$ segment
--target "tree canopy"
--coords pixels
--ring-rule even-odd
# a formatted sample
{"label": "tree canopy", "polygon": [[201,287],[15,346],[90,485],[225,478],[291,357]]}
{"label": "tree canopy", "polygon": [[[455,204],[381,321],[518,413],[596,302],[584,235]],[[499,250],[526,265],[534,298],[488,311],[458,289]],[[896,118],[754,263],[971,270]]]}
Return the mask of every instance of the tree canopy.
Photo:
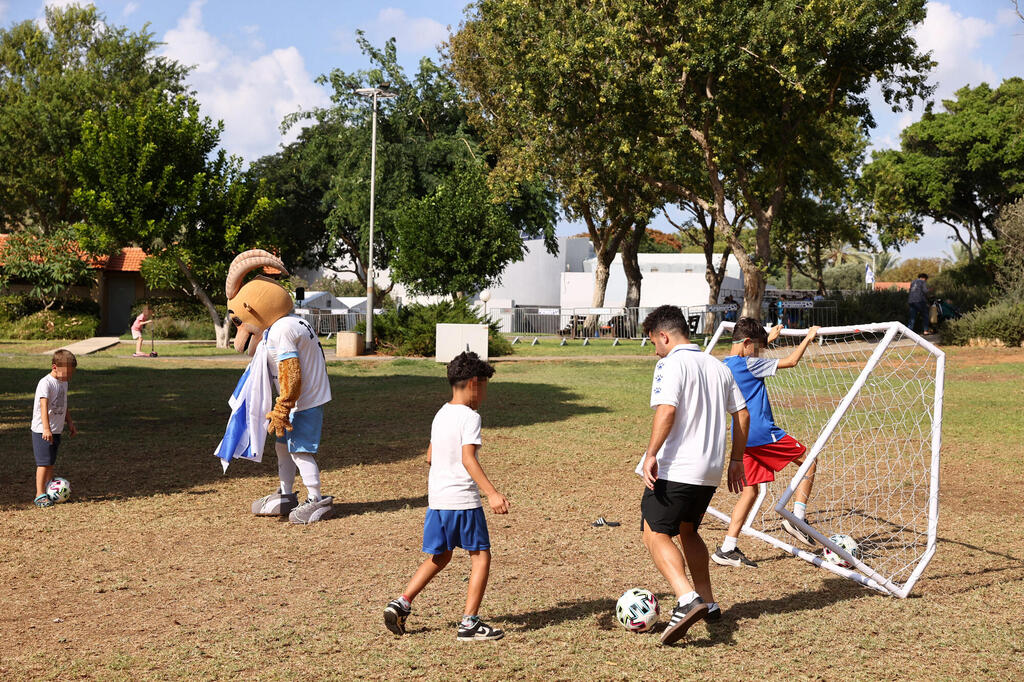
{"label": "tree canopy", "polygon": [[[594,168],[619,169],[618,176],[632,175],[661,196],[664,203],[691,202],[715,218],[716,228],[728,239],[745,275],[745,314],[759,316],[764,272],[772,263],[771,232],[795,173],[835,166],[837,122],[854,118],[864,129],[873,125],[867,94],[870,84],[879,83],[885,101],[898,110],[929,92],[924,78],[931,61],[919,52],[910,30],[925,17],[925,0],[830,0],[810,4],[797,0],[752,3],[745,0],[647,3],[642,1],[521,3],[514,0],[481,0],[470,7],[467,20],[451,41],[450,53],[454,71],[475,105],[475,119],[502,155],[499,170],[512,177],[550,165],[568,162],[583,149],[586,161],[574,183],[583,193],[593,186]],[[755,246],[749,251],[739,238],[737,215],[755,224]]]}
{"label": "tree canopy", "polygon": [[929,218],[952,229],[957,240],[974,254],[987,239],[999,238],[998,209],[1024,196],[1024,78],[1010,78],[994,89],[984,83],[974,88],[966,86],[956,92],[955,99],[942,101],[943,111],[938,111],[929,103],[923,118],[902,130],[900,149],[876,152],[864,171],[865,182],[881,217],[908,214],[918,218],[911,233],[882,229],[884,244],[898,244],[920,235],[921,218]]}
{"label": "tree canopy", "polygon": [[131,106],[137,97],[152,92],[183,93],[186,69],[175,62],[153,54],[158,44],[147,30],[136,33],[106,22],[93,6],[58,8],[45,8],[45,25],[29,20],[0,30],[0,220],[10,225],[35,225],[45,231],[77,221],[82,215],[71,198],[78,180],[71,166],[71,155],[80,145],[81,121],[88,111],[102,112]]}

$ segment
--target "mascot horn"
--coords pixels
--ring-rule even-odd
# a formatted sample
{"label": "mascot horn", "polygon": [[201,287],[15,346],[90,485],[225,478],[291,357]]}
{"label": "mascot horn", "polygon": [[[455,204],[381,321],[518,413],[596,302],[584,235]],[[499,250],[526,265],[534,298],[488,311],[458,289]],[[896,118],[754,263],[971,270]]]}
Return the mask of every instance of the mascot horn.
{"label": "mascot horn", "polygon": [[[280,485],[278,490],[252,503],[252,513],[259,516],[288,516],[293,523],[311,523],[326,518],[332,511],[332,498],[321,496],[319,468],[315,459],[320,444],[324,406],[331,398],[324,353],[315,332],[306,321],[293,314],[294,308],[290,293],[276,281],[260,275],[242,284],[246,275],[267,265],[288,274],[280,259],[263,250],[255,249],[239,254],[230,265],[225,284],[229,318],[236,328],[234,349],[253,357],[229,401],[233,411],[225,435],[215,454],[223,460],[225,468],[233,456],[260,462],[267,433],[275,436]],[[310,494],[301,506],[293,490],[297,472]],[[271,385],[277,389],[277,397],[271,405]]]}

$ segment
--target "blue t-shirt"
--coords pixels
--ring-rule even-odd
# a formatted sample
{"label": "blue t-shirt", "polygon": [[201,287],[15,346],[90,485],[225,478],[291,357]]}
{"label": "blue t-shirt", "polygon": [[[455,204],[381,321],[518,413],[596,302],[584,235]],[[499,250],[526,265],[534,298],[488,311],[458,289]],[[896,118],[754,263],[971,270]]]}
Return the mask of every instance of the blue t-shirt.
{"label": "blue t-shirt", "polygon": [[778,360],[752,357],[729,356],[722,361],[730,369],[739,388],[746,402],[750,417],[750,423],[747,447],[754,447],[776,442],[787,434],[775,424],[764,379],[775,374],[778,368]]}

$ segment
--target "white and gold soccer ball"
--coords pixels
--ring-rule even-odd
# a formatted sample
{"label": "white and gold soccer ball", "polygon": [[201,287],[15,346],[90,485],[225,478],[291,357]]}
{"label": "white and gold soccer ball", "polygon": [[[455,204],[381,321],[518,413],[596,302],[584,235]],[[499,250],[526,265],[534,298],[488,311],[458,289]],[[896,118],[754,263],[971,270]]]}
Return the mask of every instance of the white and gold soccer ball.
{"label": "white and gold soccer ball", "polygon": [[63,502],[69,499],[71,491],[70,483],[67,479],[59,477],[54,477],[48,484],[46,490],[47,495],[53,502]]}
{"label": "white and gold soccer ball", "polygon": [[[833,534],[829,539],[835,544],[843,549],[855,558],[860,559],[858,544],[851,536],[844,534]],[[851,564],[838,554],[826,546],[823,551],[823,558],[828,562],[844,568],[853,568]]]}
{"label": "white and gold soccer ball", "polygon": [[659,609],[657,598],[649,591],[641,588],[633,588],[626,591],[619,599],[616,605],[616,617],[619,623],[628,630],[636,632],[642,632],[648,630],[658,621]]}

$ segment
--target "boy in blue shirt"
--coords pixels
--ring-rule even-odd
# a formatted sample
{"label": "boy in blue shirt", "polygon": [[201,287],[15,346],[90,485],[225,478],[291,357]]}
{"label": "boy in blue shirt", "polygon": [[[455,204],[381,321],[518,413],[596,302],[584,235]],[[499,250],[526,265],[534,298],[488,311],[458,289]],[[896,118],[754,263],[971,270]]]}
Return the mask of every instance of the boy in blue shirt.
{"label": "boy in blue shirt", "polygon": [[[732,372],[746,402],[750,417],[750,424],[744,456],[745,485],[732,513],[729,527],[722,545],[710,558],[719,565],[756,567],[756,563],[746,557],[737,546],[739,533],[757,497],[759,484],[774,481],[776,473],[790,463],[803,464],[806,447],[775,424],[765,382],[766,378],[774,375],[778,370],[796,367],[820,327],[811,327],[802,341],[787,357],[780,359],[759,358],[760,352],[781,335],[782,324],[773,327],[770,334],[754,318],[744,317],[736,323],[732,338],[731,355],[723,360]],[[807,501],[810,495],[816,467],[812,465],[794,493],[794,514],[801,519],[805,517]],[[784,518],[782,525],[784,530],[805,545],[814,546],[813,539]]]}
{"label": "boy in blue shirt", "polygon": [[494,373],[493,367],[473,352],[462,352],[447,365],[447,376],[452,389],[452,400],[441,407],[433,420],[427,458],[430,469],[428,484],[428,507],[424,523],[422,551],[429,555],[415,572],[401,596],[388,603],[383,614],[386,628],[398,636],[406,633],[405,622],[411,612],[411,602],[450,561],[455,547],[462,547],[470,553],[471,565],[464,616],[457,631],[458,641],[484,641],[501,639],[504,632],[481,621],[477,615],[487,583],[491,556],[489,535],[480,495],[482,490],[493,513],[506,514],[509,509],[508,500],[497,491],[484,472],[477,458],[477,451],[481,443],[481,418],[477,411],[486,396],[487,381]]}

